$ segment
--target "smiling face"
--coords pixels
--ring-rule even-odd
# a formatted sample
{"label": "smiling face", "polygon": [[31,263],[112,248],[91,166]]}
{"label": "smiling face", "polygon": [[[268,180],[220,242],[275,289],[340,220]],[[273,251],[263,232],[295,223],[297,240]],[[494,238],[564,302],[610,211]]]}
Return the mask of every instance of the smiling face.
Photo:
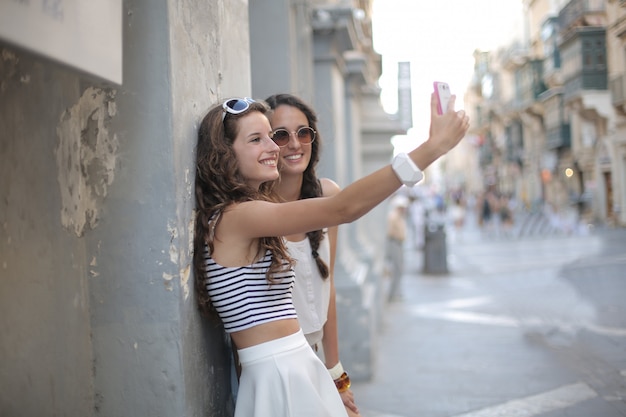
{"label": "smiling face", "polygon": [[278,178],[278,171],[277,167],[280,148],[276,145],[270,137],[271,127],[269,122],[266,116],[257,111],[253,111],[238,119],[238,132],[233,144],[233,149],[236,155],[238,161],[240,173],[251,187],[258,189],[261,184],[268,181],[272,181]]}
{"label": "smiling face", "polygon": [[[311,156],[312,144],[301,144],[294,133],[291,133],[288,144],[280,148],[281,168],[281,176],[300,175],[304,172],[310,162]],[[290,132],[295,132],[300,128],[309,126],[308,120],[305,114],[297,108],[289,105],[279,105],[273,111],[270,118],[272,130],[285,129]]]}

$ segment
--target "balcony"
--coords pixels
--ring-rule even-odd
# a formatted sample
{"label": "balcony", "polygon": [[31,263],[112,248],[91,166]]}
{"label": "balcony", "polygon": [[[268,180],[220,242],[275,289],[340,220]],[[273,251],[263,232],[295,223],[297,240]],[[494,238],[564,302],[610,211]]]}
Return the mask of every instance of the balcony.
{"label": "balcony", "polygon": [[559,70],[561,65],[560,58],[560,53],[558,47],[558,17],[548,17],[542,25],[541,32],[541,36],[544,46],[544,58],[543,69],[544,77],[549,79],[554,76],[554,73]]}
{"label": "balcony", "polygon": [[529,60],[516,71],[516,96],[519,100],[521,107],[526,108],[532,106],[542,92],[543,93],[546,89],[543,79],[543,60]]}
{"label": "balcony", "polygon": [[571,135],[570,125],[564,102],[564,94],[562,88],[552,88],[541,95],[539,99],[543,104],[544,110],[544,125],[546,132],[546,143],[545,148],[550,151],[571,146]]}
{"label": "balcony", "polygon": [[609,83],[609,87],[611,95],[611,101],[616,110],[622,114],[626,114],[626,77],[622,74],[612,79]]}
{"label": "balcony", "polygon": [[553,75],[557,71],[559,70],[561,65],[560,60],[560,54],[558,48],[554,47],[547,50],[545,54],[545,58],[543,64],[543,72],[546,77]]}
{"label": "balcony", "polygon": [[480,147],[478,151],[478,157],[480,166],[485,167],[492,164],[494,159],[494,152],[493,145],[490,133],[488,131],[484,143]]}
{"label": "balcony", "polygon": [[505,150],[504,155],[507,161],[516,163],[520,165],[523,158],[524,151],[523,142],[523,126],[519,120],[514,120],[506,127]]}
{"label": "balcony", "polygon": [[571,129],[569,123],[563,123],[558,126],[546,129],[546,150],[554,150],[562,148],[567,148],[571,146]]}
{"label": "balcony", "polygon": [[586,90],[606,90],[608,86],[608,78],[606,58],[606,32],[604,28],[580,27],[570,33],[568,37],[562,41],[560,45],[562,61],[562,72],[566,100],[579,96]]}
{"label": "balcony", "polygon": [[571,0],[566,6],[561,9],[558,16],[558,23],[561,33],[568,32],[570,29],[581,26],[603,26],[606,24],[605,9],[605,0]]}

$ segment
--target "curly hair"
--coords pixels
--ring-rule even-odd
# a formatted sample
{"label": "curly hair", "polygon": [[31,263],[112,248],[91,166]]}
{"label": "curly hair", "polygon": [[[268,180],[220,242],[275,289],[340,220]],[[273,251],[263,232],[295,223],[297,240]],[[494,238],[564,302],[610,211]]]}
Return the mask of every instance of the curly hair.
{"label": "curly hair", "polygon": [[[233,147],[233,143],[239,131],[239,122],[241,117],[255,111],[266,115],[269,110],[266,104],[259,102],[251,102],[247,110],[238,114],[224,113],[221,103],[212,107],[205,116],[199,125],[196,153],[195,193],[196,203],[193,262],[195,275],[195,286],[198,305],[201,311],[219,322],[219,318],[206,289],[205,249],[213,253],[214,245],[210,231],[210,225],[212,218],[234,203],[257,200],[276,201],[271,195],[273,182],[266,182],[257,190],[247,185],[239,169],[238,162]],[[272,253],[272,261],[267,273],[267,280],[272,284],[274,274],[285,269],[285,263],[292,267],[294,262],[288,254],[281,236],[268,236],[259,239],[259,255],[268,250]]]}
{"label": "curly hair", "polygon": [[[316,167],[319,161],[319,157],[321,148],[321,140],[317,125],[318,118],[313,108],[296,96],[289,94],[278,94],[268,97],[265,101],[273,111],[280,105],[285,105],[293,107],[301,111],[307,119],[309,126],[317,132],[316,138],[311,145],[311,158],[309,163],[303,174],[303,180],[301,189],[299,199],[313,198],[322,196],[323,192],[321,184],[316,173]],[[329,268],[318,254],[320,243],[324,236],[323,230],[317,230],[306,233],[312,247],[312,254],[321,275],[325,280],[329,275]]]}

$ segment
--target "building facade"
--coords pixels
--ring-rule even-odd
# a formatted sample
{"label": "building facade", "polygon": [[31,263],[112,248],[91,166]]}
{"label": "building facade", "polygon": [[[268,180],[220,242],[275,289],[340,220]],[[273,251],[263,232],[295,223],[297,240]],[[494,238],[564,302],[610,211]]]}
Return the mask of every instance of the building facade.
{"label": "building facade", "polygon": [[624,53],[618,22],[623,13],[624,2],[598,0],[588,1],[578,0],[564,1],[524,0],[527,33],[525,39],[492,52],[476,52],[474,80],[467,95],[475,116],[472,128],[481,139],[479,151],[485,187],[492,184],[501,192],[516,196],[528,210],[544,209],[568,223],[564,228],[570,231],[584,223],[626,224],[622,208],[625,202],[624,159],[621,106]]}
{"label": "building facade", "polygon": [[626,1],[608,1],[606,5],[607,15],[607,59],[608,79],[611,103],[615,112],[615,120],[607,132],[607,139],[598,151],[598,175],[601,179],[605,191],[600,209],[605,211],[620,225],[626,225],[626,81],[626,24]]}

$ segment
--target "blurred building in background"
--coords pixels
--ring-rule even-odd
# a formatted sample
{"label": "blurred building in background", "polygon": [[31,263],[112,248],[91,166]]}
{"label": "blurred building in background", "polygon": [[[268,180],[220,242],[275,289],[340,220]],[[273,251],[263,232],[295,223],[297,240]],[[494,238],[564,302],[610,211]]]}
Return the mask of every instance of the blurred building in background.
{"label": "blurred building in background", "polygon": [[527,33],[524,39],[494,51],[475,51],[475,75],[465,98],[472,121],[471,131],[479,161],[483,189],[491,188],[514,198],[529,210],[545,210],[564,219],[574,219],[573,223],[594,223],[626,225],[626,133],[625,32],[626,1],[574,0],[568,1],[524,0]]}

